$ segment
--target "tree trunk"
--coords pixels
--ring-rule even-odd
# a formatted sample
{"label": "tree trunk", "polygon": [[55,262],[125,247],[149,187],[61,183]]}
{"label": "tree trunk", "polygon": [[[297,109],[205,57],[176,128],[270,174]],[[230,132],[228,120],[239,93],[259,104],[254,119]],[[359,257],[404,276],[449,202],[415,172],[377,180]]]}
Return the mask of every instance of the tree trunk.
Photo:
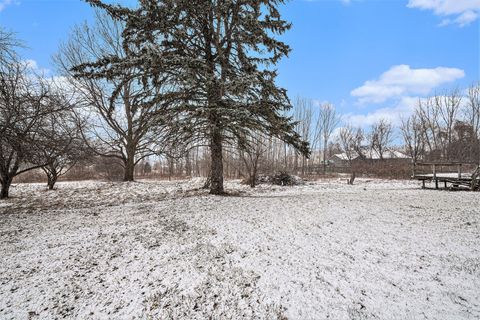
{"label": "tree trunk", "polygon": [[48,175],[47,176],[47,182],[48,188],[49,190],[53,190],[58,177],[57,176],[56,174],[50,174]]}
{"label": "tree trunk", "polygon": [[305,156],[302,156],[302,176],[305,176],[305,168],[306,160]]}
{"label": "tree trunk", "polygon": [[192,173],[192,166],[191,162],[190,151],[187,151],[185,158],[186,157],[185,161],[186,159],[186,175],[189,177],[191,177]]}
{"label": "tree trunk", "polygon": [[0,199],[5,199],[9,197],[9,190],[12,180],[12,178],[8,177],[4,177],[1,182],[1,188],[0,195]]}
{"label": "tree trunk", "polygon": [[195,169],[196,175],[198,178],[201,174],[200,173],[200,162],[199,149],[201,148],[197,147],[196,147],[195,164]]}
{"label": "tree trunk", "polygon": [[211,173],[208,173],[207,178],[203,186],[202,185],[202,189],[209,189],[211,185]]}
{"label": "tree trunk", "polygon": [[294,161],[294,174],[298,174],[298,153],[295,152]]}
{"label": "tree trunk", "polygon": [[123,181],[134,181],[135,158],[135,150],[131,150],[127,151],[127,158],[125,162],[124,174],[124,178]]}
{"label": "tree trunk", "polygon": [[254,167],[250,176],[250,186],[251,188],[255,188],[256,184],[257,170],[255,164]]}
{"label": "tree trunk", "polygon": [[326,144],[324,145],[323,156],[323,174],[326,175],[327,165],[327,161],[326,157],[327,153]]}
{"label": "tree trunk", "polygon": [[218,129],[214,129],[212,133],[210,145],[211,157],[211,175],[210,194],[224,194],[223,177],[223,165],[222,142],[222,137],[221,133]]}
{"label": "tree trunk", "polygon": [[348,182],[349,185],[353,185],[354,183],[355,178],[356,176],[355,171],[352,170],[349,181]]}
{"label": "tree trunk", "polygon": [[134,167],[133,161],[127,161],[125,166],[124,173],[124,181],[134,181],[134,171],[135,165]]}

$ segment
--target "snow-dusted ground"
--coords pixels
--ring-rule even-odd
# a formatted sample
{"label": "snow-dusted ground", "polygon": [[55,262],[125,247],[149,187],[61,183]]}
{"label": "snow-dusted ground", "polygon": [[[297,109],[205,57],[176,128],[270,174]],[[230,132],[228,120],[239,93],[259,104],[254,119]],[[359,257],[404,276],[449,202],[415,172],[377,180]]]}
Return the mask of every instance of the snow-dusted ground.
{"label": "snow-dusted ground", "polygon": [[185,182],[149,182],[127,183],[81,182],[58,183],[58,190],[48,192],[42,184],[16,184],[11,191],[13,198],[0,203],[0,319],[68,318],[89,319],[434,319],[480,319],[480,193],[421,190],[418,183],[358,180],[353,187],[337,181],[311,183],[298,187],[281,187],[265,186],[252,190],[235,182],[226,184],[232,195],[227,197],[211,196],[200,190],[201,180]]}

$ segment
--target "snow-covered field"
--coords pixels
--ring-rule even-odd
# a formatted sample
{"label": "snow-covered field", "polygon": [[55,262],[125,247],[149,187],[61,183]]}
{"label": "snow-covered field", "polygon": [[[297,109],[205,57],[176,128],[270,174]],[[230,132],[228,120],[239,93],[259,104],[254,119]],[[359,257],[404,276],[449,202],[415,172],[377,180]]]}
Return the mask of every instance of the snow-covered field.
{"label": "snow-covered field", "polygon": [[418,183],[358,180],[353,187],[337,180],[310,183],[297,187],[262,186],[254,191],[233,181],[226,185],[233,195],[225,197],[212,196],[199,189],[202,180],[176,182],[143,182],[131,183],[79,182],[58,183],[58,190],[48,192],[42,184],[16,184],[11,191],[12,199],[0,202],[0,319],[74,318],[85,319],[480,319],[480,193],[421,190]]}

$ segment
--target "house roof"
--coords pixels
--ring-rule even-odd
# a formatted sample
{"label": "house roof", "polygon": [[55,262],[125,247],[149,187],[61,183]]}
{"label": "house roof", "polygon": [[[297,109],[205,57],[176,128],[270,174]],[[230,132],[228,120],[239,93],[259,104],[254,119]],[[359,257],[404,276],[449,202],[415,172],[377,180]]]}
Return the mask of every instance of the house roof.
{"label": "house roof", "polygon": [[[383,159],[411,159],[411,157],[399,151],[393,150],[386,150],[383,154]],[[379,159],[381,158],[379,153],[376,150],[370,149],[363,153],[367,159]]]}
{"label": "house roof", "polygon": [[[341,160],[347,161],[350,160],[347,153],[343,152],[345,153],[341,153],[335,154],[332,156],[338,158]],[[358,158],[358,154],[356,153],[354,154],[352,154],[352,160]]]}
{"label": "house roof", "polygon": [[[411,157],[399,151],[388,149],[390,150],[386,150],[383,154],[383,159],[411,159]],[[364,148],[362,151],[363,156],[367,159],[369,159],[376,160],[381,159],[380,155],[377,151],[370,148]],[[348,154],[346,152],[342,153],[334,154],[334,157],[338,158],[338,159],[346,161],[349,160]],[[352,154],[351,160],[356,159],[359,157],[357,153],[351,150]]]}

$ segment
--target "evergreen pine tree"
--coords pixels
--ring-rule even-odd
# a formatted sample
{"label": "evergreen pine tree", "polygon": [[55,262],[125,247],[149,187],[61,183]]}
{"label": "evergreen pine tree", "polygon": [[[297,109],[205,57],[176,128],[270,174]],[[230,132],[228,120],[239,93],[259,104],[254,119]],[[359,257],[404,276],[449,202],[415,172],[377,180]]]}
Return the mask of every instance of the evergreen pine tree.
{"label": "evergreen pine tree", "polygon": [[289,46],[275,38],[289,29],[291,25],[281,17],[277,7],[285,2],[280,0],[142,0],[138,9],[132,9],[106,4],[98,0],[87,0],[90,4],[105,9],[112,17],[125,21],[124,43],[127,53],[127,58],[110,57],[88,64],[78,66],[75,70],[84,75],[97,75],[112,76],[121,71],[124,66],[134,64],[143,72],[144,80],[154,82],[166,74],[175,73],[175,89],[178,105],[176,112],[180,113],[177,126],[191,139],[201,139],[208,143],[211,156],[211,180],[210,193],[223,194],[223,145],[237,143],[241,146],[248,148],[248,137],[254,132],[259,132],[280,138],[305,155],[309,154],[308,144],[294,130],[294,123],[291,118],[283,115],[291,107],[286,91],[275,83],[277,72],[273,67],[290,52]]}

